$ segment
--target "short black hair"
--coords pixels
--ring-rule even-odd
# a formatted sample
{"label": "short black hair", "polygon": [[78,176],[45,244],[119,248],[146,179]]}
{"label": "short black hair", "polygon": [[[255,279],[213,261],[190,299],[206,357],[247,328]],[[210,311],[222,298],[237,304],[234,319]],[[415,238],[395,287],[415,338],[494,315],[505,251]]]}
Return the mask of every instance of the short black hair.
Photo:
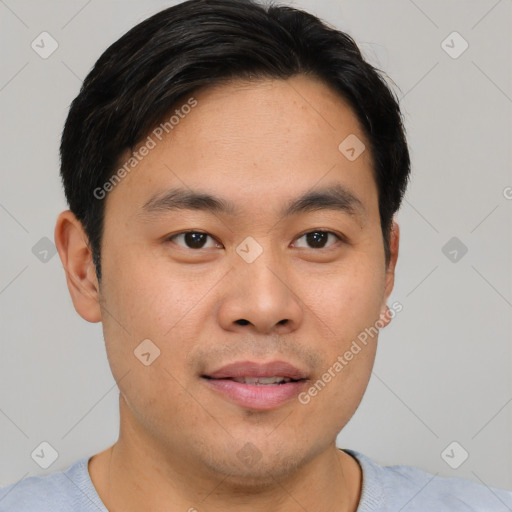
{"label": "short black hair", "polygon": [[161,11],[132,28],[102,54],[84,81],[79,94],[72,102],[64,128],[60,148],[62,181],[70,209],[82,224],[87,235],[98,279],[101,280],[101,249],[105,203],[96,192],[113,176],[123,152],[137,146],[149,132],[167,118],[179,101],[202,88],[236,79],[287,78],[300,74],[318,78],[335,90],[351,106],[361,125],[368,141],[378,193],[380,218],[387,265],[390,255],[389,242],[393,216],[400,206],[410,174],[410,159],[398,100],[383,78],[383,73],[365,61],[354,40],[347,34],[329,26],[311,14],[291,7],[272,4],[264,5],[252,0],[189,0]]}

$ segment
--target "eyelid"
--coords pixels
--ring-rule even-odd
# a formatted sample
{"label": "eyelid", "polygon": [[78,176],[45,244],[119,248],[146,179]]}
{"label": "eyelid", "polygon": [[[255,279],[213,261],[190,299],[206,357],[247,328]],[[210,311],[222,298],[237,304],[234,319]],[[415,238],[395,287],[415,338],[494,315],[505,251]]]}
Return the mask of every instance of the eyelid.
{"label": "eyelid", "polygon": [[[343,243],[348,244],[349,242],[346,236],[341,233],[324,228],[317,228],[313,229],[309,229],[296,237],[294,240],[294,242],[299,239],[308,234],[313,233],[325,233],[334,235],[338,240],[338,241]],[[324,248],[317,249],[319,248],[314,249],[315,251],[322,250],[326,250],[332,247],[337,244],[332,245]]]}
{"label": "eyelid", "polygon": [[174,243],[179,247],[185,249],[189,249],[197,252],[204,249],[211,249],[211,247],[201,248],[197,249],[193,249],[176,243],[173,239],[179,236],[188,234],[189,233],[198,233],[203,234],[210,238],[218,245],[222,245],[214,236],[207,232],[197,229],[188,229],[190,230],[181,231],[165,237],[163,241],[168,241]]}

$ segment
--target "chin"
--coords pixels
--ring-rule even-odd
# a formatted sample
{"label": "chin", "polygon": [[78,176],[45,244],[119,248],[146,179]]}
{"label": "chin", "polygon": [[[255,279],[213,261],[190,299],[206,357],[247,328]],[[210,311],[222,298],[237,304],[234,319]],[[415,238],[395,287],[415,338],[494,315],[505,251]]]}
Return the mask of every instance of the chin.
{"label": "chin", "polygon": [[226,476],[224,484],[229,486],[236,490],[247,492],[256,492],[277,482],[284,481],[291,477],[311,459],[316,455],[311,448],[305,452],[303,444],[298,443],[294,446],[273,445],[267,442],[266,446],[258,448],[252,442],[248,441],[234,448],[235,442],[228,446],[207,449],[207,456],[203,453],[203,463],[213,474]]}

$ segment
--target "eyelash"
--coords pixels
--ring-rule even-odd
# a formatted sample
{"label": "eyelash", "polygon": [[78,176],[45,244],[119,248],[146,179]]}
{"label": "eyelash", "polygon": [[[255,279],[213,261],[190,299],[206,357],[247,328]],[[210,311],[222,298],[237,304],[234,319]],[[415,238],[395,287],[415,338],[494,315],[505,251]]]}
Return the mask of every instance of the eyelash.
{"label": "eyelash", "polygon": [[[304,237],[309,234],[318,233],[332,235],[336,238],[338,242],[348,243],[347,239],[342,235],[331,231],[319,229],[314,229],[303,233],[296,238],[295,241],[300,239]],[[193,230],[189,230],[174,234],[166,239],[165,241],[176,243],[174,239],[180,236],[185,235],[190,233],[207,235],[209,237],[217,243],[221,245],[213,236],[205,232]],[[329,245],[331,246],[318,248],[313,248],[309,247],[309,249],[318,250],[326,250],[330,248],[333,244]],[[203,247],[199,248],[184,247],[180,245],[180,247],[196,251],[203,249]]]}

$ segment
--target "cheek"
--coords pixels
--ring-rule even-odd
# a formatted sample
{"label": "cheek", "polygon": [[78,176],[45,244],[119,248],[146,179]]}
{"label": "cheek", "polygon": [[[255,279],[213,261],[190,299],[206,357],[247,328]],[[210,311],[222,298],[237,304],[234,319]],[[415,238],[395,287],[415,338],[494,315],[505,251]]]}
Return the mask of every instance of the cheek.
{"label": "cheek", "polygon": [[[118,330],[123,327],[124,334],[127,330],[134,338],[161,337],[190,309],[190,303],[194,301],[196,285],[186,280],[180,272],[173,268],[161,264],[153,257],[152,253],[142,247],[130,246],[126,248],[122,258],[105,258],[104,275],[105,279],[104,294],[105,304],[108,309],[114,312],[118,323],[112,327]],[[113,319],[107,315],[106,320],[111,324]]]}
{"label": "cheek", "polygon": [[187,297],[182,287],[177,279],[173,280],[172,285],[159,277],[156,272],[146,272],[141,264],[108,274],[108,282],[105,287],[105,305],[112,313],[104,313],[103,330],[107,355],[112,373],[125,400],[133,412],[148,429],[152,428],[153,417],[146,416],[148,411],[157,418],[170,410],[180,414],[193,415],[193,411],[177,411],[191,402],[186,390],[190,376],[187,372],[186,363],[190,347],[196,328],[189,317],[194,293]]}
{"label": "cheek", "polygon": [[[114,265],[105,257],[109,264],[104,266],[104,285],[102,289],[102,300],[104,304],[102,323],[107,354],[114,377],[118,380],[129,372],[128,380],[137,379],[141,385],[140,393],[158,393],[179,387],[172,377],[185,384],[184,379],[189,377],[185,368],[185,363],[195,340],[199,340],[205,324],[204,318],[198,321],[198,316],[203,316],[213,309],[213,305],[204,299],[204,294],[219,278],[214,274],[192,277],[169,265],[159,263],[149,254],[143,255],[141,250],[127,249],[121,264]],[[145,359],[153,360],[153,353],[158,355],[148,367],[136,356],[149,351],[150,356]],[[149,348],[144,352],[138,349],[144,342]],[[206,302],[210,310],[205,311]]]}
{"label": "cheek", "polygon": [[323,352],[324,366],[316,392],[324,396],[314,407],[331,407],[342,416],[357,407],[369,380],[375,357],[378,335],[376,324],[380,317],[380,312],[384,289],[384,271],[373,262],[367,261],[363,255],[354,259],[354,265],[347,265],[345,270],[334,273],[324,280],[315,279],[316,285],[302,291],[303,296],[308,297],[308,306],[312,313],[310,317],[317,333],[317,341]]}
{"label": "cheek", "polygon": [[378,320],[382,301],[384,295],[385,273],[374,261],[367,261],[362,253],[354,257],[351,264],[346,264],[338,270],[325,275],[312,276],[309,286],[302,288],[301,296],[317,318],[331,331],[331,335],[339,333],[343,339],[357,336],[359,332],[372,325]]}

